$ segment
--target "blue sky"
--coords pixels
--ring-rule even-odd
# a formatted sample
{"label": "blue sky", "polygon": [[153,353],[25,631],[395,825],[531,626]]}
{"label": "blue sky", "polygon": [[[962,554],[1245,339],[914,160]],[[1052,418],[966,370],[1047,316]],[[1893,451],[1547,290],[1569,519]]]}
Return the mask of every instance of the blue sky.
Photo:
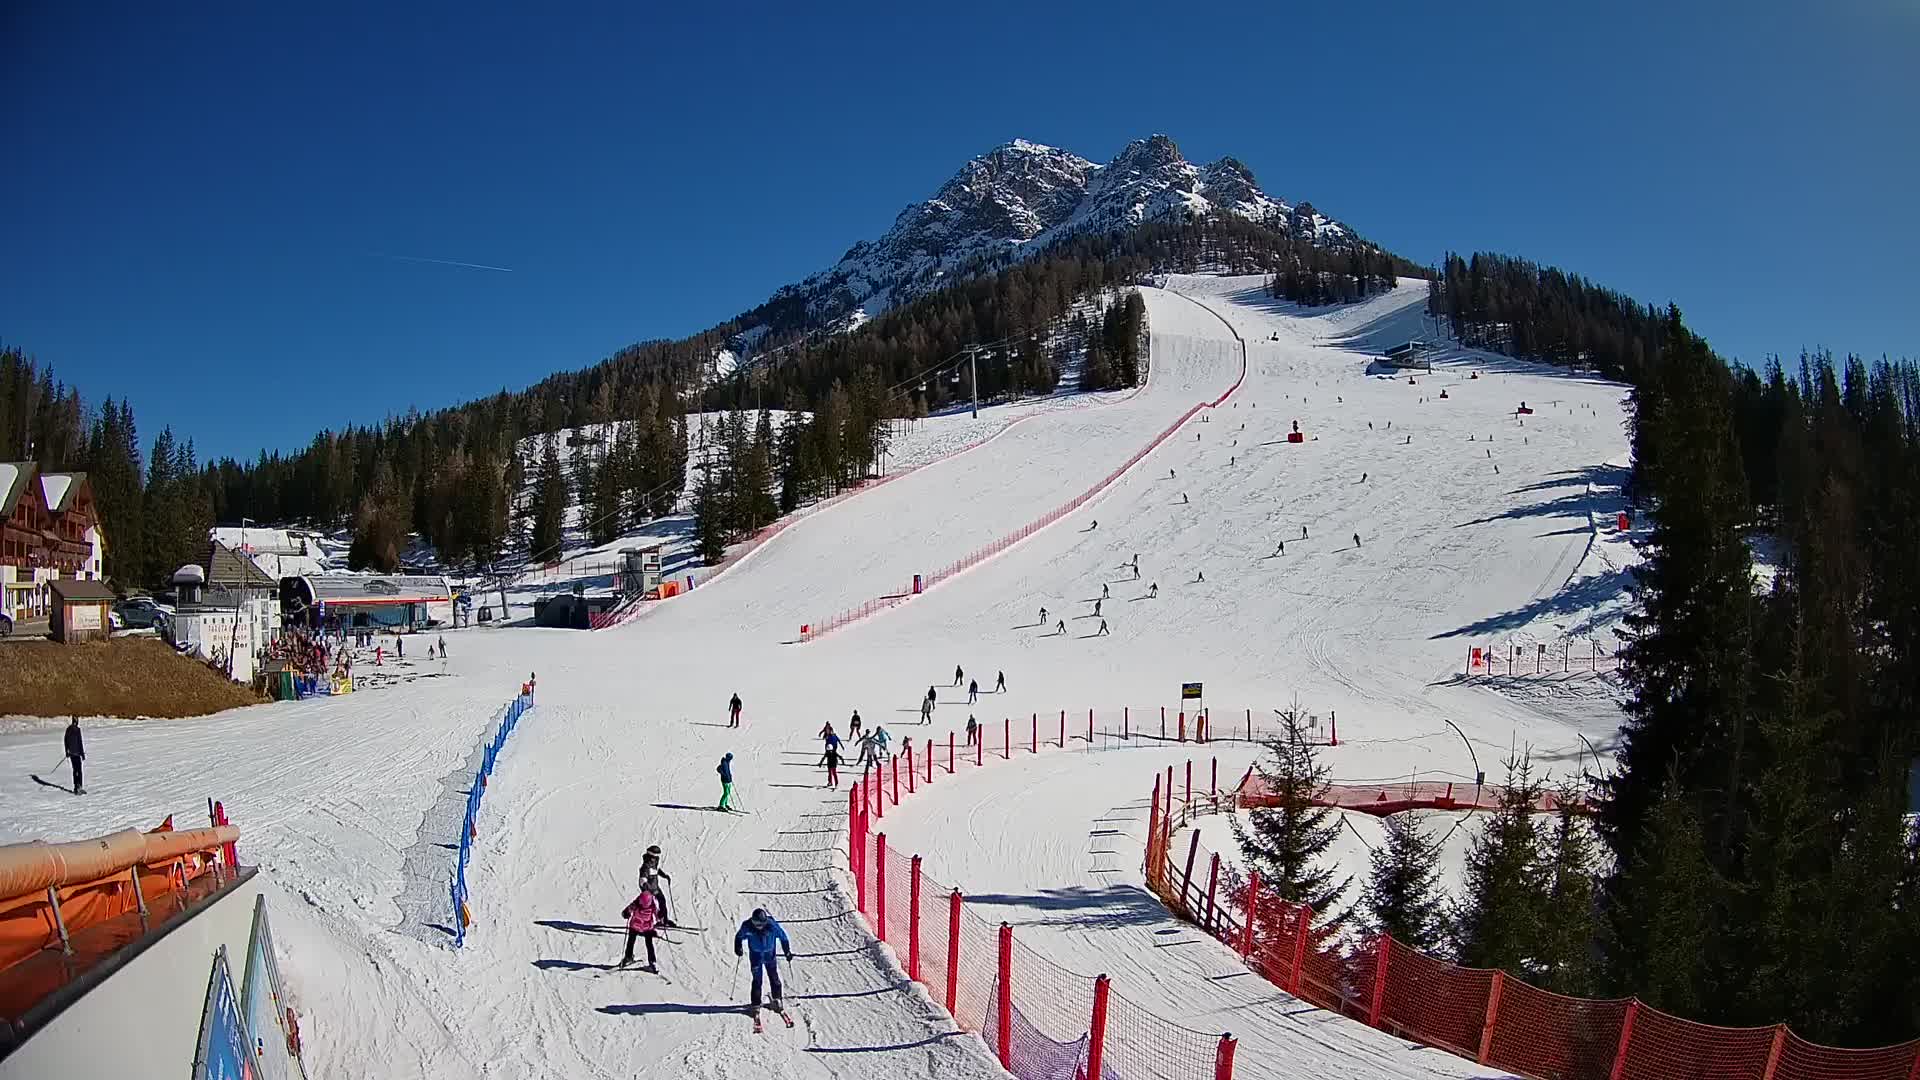
{"label": "blue sky", "polygon": [[[51,2],[0,5],[0,140],[8,158],[0,210],[0,342],[31,352],[89,398],[131,396],[146,437],[168,424],[220,455],[303,445],[318,428],[444,405],[590,363],[633,341],[696,332],[741,311],[885,229],[902,206],[929,194],[967,158],[1019,136],[1105,160],[1132,138],[1165,131],[1192,160],[1239,156],[1272,194],[1312,203],[1411,259],[1486,248],[1556,263],[1651,302],[1676,301],[1720,351],[1748,359],[1820,345],[1872,355],[1920,355],[1919,187],[1920,7],[1904,0],[1818,4],[1404,5],[1084,5],[612,5],[537,16],[481,5],[336,5],[326,15],[239,4],[100,11]],[[510,273],[379,257],[378,253],[509,267]]]}

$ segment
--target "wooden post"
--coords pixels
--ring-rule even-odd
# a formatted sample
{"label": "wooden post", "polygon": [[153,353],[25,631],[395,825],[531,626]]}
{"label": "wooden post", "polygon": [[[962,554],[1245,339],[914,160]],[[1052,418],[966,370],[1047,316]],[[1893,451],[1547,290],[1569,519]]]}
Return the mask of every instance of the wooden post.
{"label": "wooden post", "polygon": [[1215,1080],[1232,1080],[1235,1054],[1237,1043],[1229,1032],[1221,1036],[1216,1053]]}
{"label": "wooden post", "polygon": [[1493,979],[1476,1060],[1481,1065],[1487,1064],[1504,986],[1505,976],[1503,971],[1496,969],[1493,974]]}
{"label": "wooden post", "polygon": [[1163,705],[1160,709],[1160,722],[1161,732],[1160,736],[1163,741],[1166,737],[1166,726],[1165,709]]}
{"label": "wooden post", "polygon": [[[1640,999],[1634,998],[1629,1002],[1619,1037],[1614,1064],[1610,1073],[1610,1080],[1623,1080],[1634,1026],[1641,1007]],[[1915,1067],[1920,1070],[1920,1061]]]}
{"label": "wooden post", "polygon": [[[1367,1020],[1369,1026],[1380,1027],[1386,991],[1392,940],[1390,936],[1383,933],[1376,940],[1376,951],[1373,990]],[[1617,1073],[1614,1080],[1618,1080]]]}
{"label": "wooden post", "polygon": [[878,865],[876,904],[877,937],[883,942],[887,940],[887,879],[886,834],[882,832],[876,835],[876,861]]}
{"label": "wooden post", "polygon": [[1187,759],[1185,775],[1186,779],[1185,794],[1185,814],[1191,815],[1193,798],[1192,785],[1193,764],[1192,759]]}
{"label": "wooden post", "polygon": [[1146,841],[1146,861],[1145,872],[1150,885],[1157,877],[1157,868],[1155,864],[1155,854],[1158,838],[1161,807],[1160,786],[1160,779],[1157,773],[1150,805],[1149,824]]}
{"label": "wooden post", "polygon": [[916,982],[920,982],[920,921],[921,873],[922,857],[916,853],[911,860],[910,895],[910,917],[908,971],[909,978]]}
{"label": "wooden post", "polygon": [[1059,715],[1059,745],[1063,750],[1066,745],[1066,729],[1065,710],[1061,709]]}
{"label": "wooden post", "polygon": [[925,745],[924,755],[925,761],[925,781],[930,785],[934,775],[933,746],[930,738]]}
{"label": "wooden post", "polygon": [[984,753],[984,725],[976,730],[975,738],[976,756],[976,767],[983,765]]}
{"label": "wooden post", "polygon": [[1219,877],[1220,855],[1216,852],[1211,854],[1204,922],[1203,925],[1210,935],[1214,933],[1215,923],[1215,901]]}
{"label": "wooden post", "polygon": [[1011,983],[1012,949],[1013,939],[1011,926],[1003,921],[998,930],[998,946],[997,1055],[1003,1067],[1011,1070],[1011,1040],[1010,1036],[1012,1004]]}
{"label": "wooden post", "polygon": [[1101,1078],[1107,1020],[1109,989],[1109,977],[1103,973],[1095,979],[1085,1076],[1096,1079]]}
{"label": "wooden post", "polygon": [[1010,760],[1010,718],[1003,718],[1003,759]]}
{"label": "wooden post", "polygon": [[1214,810],[1218,811],[1218,759],[1216,755],[1211,761],[1210,774],[1210,795],[1214,802]]}
{"label": "wooden post", "polygon": [[962,893],[957,888],[949,894],[949,928],[945,996],[945,1006],[951,1017],[955,1012],[957,1000],[957,980],[960,958]]}
{"label": "wooden post", "polygon": [[1178,712],[1177,719],[1177,738],[1180,743],[1184,743],[1187,741],[1186,730],[1186,718],[1184,708]]}
{"label": "wooden post", "polygon": [[1787,1035],[1787,1026],[1784,1022],[1776,1025],[1767,1060],[1761,1080],[1774,1080]]}
{"label": "wooden post", "polygon": [[1181,906],[1188,910],[1189,914],[1197,914],[1190,905],[1188,899],[1192,873],[1197,856],[1200,838],[1199,830],[1195,829],[1191,834],[1189,850],[1185,863],[1181,889],[1179,894]]}
{"label": "wooden post", "polygon": [[1257,917],[1260,886],[1260,878],[1257,871],[1251,871],[1249,875],[1247,897],[1245,907],[1245,920],[1240,948],[1243,959],[1251,957],[1254,945],[1254,928]]}
{"label": "wooden post", "polygon": [[1122,736],[1123,740],[1130,739],[1130,705],[1123,708],[1123,727]]}
{"label": "wooden post", "polygon": [[1090,747],[1094,745],[1095,728],[1094,709],[1089,708],[1088,713],[1088,731],[1087,740]]}

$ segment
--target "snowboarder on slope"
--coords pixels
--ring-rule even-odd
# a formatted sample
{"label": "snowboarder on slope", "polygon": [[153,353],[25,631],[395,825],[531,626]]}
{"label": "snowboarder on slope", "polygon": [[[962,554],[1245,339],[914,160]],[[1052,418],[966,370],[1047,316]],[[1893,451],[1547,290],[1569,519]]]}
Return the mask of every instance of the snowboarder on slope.
{"label": "snowboarder on slope", "polygon": [[736,691],[731,697],[729,705],[730,722],[728,726],[736,728],[741,726],[740,721],[743,703]]}
{"label": "snowboarder on slope", "polygon": [[719,810],[725,812],[732,811],[731,802],[733,790],[733,776],[731,763],[734,756],[730,751],[723,755],[716,770],[721,783],[721,794],[718,806]]}
{"label": "snowboarder on slope", "polygon": [[655,942],[659,917],[656,910],[657,902],[653,893],[643,890],[621,911],[628,925],[625,951],[620,967],[632,966],[635,939],[645,939],[647,958],[645,970],[656,974],[658,970]]}
{"label": "snowboarder on slope", "polygon": [[75,795],[86,794],[83,785],[82,765],[85,755],[79,715],[72,716],[69,726],[65,729],[64,738],[65,755],[70,762],[73,780],[71,789]]}
{"label": "snowboarder on slope", "polygon": [[761,1003],[763,974],[770,991],[769,1005],[774,1011],[784,1015],[783,992],[776,949],[783,951],[789,964],[793,959],[790,941],[783,928],[765,909],[756,908],[740,927],[734,942],[737,958],[745,950],[752,972],[751,993],[748,1011],[758,1028]]}

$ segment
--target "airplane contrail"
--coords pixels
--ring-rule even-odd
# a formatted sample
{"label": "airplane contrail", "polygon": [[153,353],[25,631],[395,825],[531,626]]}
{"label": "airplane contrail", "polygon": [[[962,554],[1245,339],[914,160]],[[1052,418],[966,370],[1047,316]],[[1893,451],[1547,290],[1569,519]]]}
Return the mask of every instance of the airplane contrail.
{"label": "airplane contrail", "polygon": [[374,252],[370,254],[376,257],[394,260],[433,264],[498,272],[515,272],[510,268],[443,259]]}

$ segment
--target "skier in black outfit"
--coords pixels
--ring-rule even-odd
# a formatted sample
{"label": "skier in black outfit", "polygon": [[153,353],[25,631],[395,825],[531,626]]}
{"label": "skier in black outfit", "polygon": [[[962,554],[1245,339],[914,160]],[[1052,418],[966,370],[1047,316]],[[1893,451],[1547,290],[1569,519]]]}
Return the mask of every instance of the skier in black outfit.
{"label": "skier in black outfit", "polygon": [[977,680],[975,681],[970,681],[968,688],[970,705],[976,703],[979,691]]}
{"label": "skier in black outfit", "polygon": [[837,788],[838,782],[838,769],[840,758],[837,741],[828,746],[823,756],[822,762],[825,766],[828,778],[827,787],[832,788]]}
{"label": "skier in black outfit", "polygon": [[997,672],[996,691],[994,692],[1003,693],[1006,691],[1006,682],[1003,671]]}
{"label": "skier in black outfit", "polygon": [[862,720],[856,708],[852,714],[849,724],[849,733],[848,738],[856,743],[859,741],[862,725]]}
{"label": "skier in black outfit", "polygon": [[730,720],[729,727],[739,727],[743,703],[737,692],[732,695],[729,704]]}
{"label": "skier in black outfit", "polygon": [[674,926],[670,916],[665,887],[670,886],[671,876],[661,868],[662,850],[657,844],[647,848],[638,872],[638,886],[642,892],[651,893],[655,898],[660,923],[669,927]]}
{"label": "skier in black outfit", "polygon": [[956,667],[953,685],[958,687],[964,680],[964,673],[962,667],[957,665]]}
{"label": "skier in black outfit", "polygon": [[978,741],[979,735],[979,726],[975,717],[970,714],[968,720],[966,731],[966,741],[967,745],[973,745]]}
{"label": "skier in black outfit", "polygon": [[66,755],[71,765],[73,782],[72,787],[73,793],[77,795],[86,794],[83,786],[82,763],[85,755],[78,715],[74,715],[64,733],[64,743]]}
{"label": "skier in black outfit", "polygon": [[1353,535],[1354,545],[1358,549],[1361,545],[1361,541],[1357,532]]}

